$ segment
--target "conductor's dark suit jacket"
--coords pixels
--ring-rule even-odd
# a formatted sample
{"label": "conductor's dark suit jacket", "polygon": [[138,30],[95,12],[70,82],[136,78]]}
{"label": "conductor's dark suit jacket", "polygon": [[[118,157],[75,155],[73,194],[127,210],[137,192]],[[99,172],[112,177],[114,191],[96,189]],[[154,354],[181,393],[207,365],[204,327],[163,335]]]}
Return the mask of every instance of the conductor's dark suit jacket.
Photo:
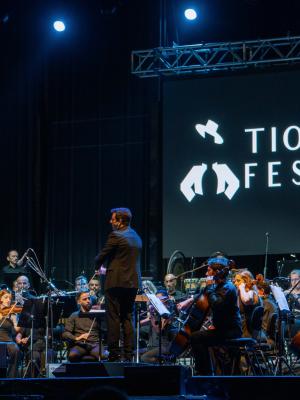
{"label": "conductor's dark suit jacket", "polygon": [[95,261],[97,267],[99,267],[105,262],[107,268],[105,284],[105,290],[116,287],[129,288],[139,288],[141,280],[140,265],[140,258],[142,245],[142,241],[138,234],[130,227],[125,228],[127,229],[113,231],[109,234],[107,242],[101,252],[96,256]]}

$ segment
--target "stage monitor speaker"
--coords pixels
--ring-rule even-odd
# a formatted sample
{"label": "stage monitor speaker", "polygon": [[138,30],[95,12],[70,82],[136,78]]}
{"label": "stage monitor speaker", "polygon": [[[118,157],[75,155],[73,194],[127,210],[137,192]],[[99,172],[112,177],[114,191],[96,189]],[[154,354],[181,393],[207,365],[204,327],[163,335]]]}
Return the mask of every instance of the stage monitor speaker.
{"label": "stage monitor speaker", "polygon": [[150,396],[161,396],[184,395],[187,381],[191,376],[191,369],[188,367],[177,365],[171,365],[153,366],[147,365],[141,366],[136,364],[135,366],[124,368],[124,374],[126,385],[128,395],[143,396],[149,395]]}
{"label": "stage monitor speaker", "polygon": [[132,365],[134,363],[106,362],[83,362],[79,363],[63,363],[58,367],[51,373],[56,377],[110,377],[110,376],[117,377],[124,377],[124,368]]}

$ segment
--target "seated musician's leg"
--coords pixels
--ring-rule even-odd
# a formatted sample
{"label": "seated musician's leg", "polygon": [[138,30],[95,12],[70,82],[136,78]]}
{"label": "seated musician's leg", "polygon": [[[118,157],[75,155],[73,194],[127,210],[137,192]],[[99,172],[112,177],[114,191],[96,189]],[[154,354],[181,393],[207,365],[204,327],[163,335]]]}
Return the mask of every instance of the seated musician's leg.
{"label": "seated musician's leg", "polygon": [[81,359],[84,355],[88,354],[88,351],[84,348],[80,346],[73,346],[70,350],[69,352],[68,359],[71,362],[77,362],[81,361]]}
{"label": "seated musician's leg", "polygon": [[99,344],[97,343],[92,345],[92,349],[89,351],[89,355],[93,357],[98,361],[99,359]]}
{"label": "seated musician's leg", "polygon": [[196,374],[201,375],[211,375],[213,371],[212,372],[211,360],[209,352],[209,347],[217,344],[220,340],[215,330],[206,330],[202,331],[197,331],[191,334],[191,343],[192,351],[195,361],[195,368]]}
{"label": "seated musician's leg", "polygon": [[149,350],[142,355],[141,356],[141,361],[147,363],[154,363],[158,361],[159,352],[159,348],[157,347],[156,347]]}
{"label": "seated musician's leg", "polygon": [[18,345],[15,343],[9,342],[11,343],[7,343],[8,361],[9,365],[8,366],[7,377],[12,378],[18,377],[17,376],[17,369],[20,351]]}

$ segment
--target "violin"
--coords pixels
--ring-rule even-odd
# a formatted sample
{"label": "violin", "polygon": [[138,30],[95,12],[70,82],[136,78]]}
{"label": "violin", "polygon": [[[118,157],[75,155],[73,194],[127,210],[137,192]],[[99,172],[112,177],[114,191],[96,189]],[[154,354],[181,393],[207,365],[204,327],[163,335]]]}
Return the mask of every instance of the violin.
{"label": "violin", "polygon": [[5,308],[0,309],[0,314],[2,317],[6,317],[11,314],[18,314],[22,312],[23,307],[22,306],[18,306],[14,305],[16,306],[3,307]]}

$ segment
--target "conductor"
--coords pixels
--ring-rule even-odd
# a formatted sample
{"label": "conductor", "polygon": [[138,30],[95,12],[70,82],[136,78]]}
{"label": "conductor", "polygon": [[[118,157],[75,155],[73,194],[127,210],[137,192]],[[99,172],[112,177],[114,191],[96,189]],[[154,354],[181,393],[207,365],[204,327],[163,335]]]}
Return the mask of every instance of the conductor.
{"label": "conductor", "polygon": [[107,267],[105,285],[104,289],[105,293],[105,300],[107,312],[107,335],[108,339],[109,361],[116,361],[121,360],[121,351],[119,343],[120,339],[120,328],[123,327],[123,359],[126,361],[131,361],[133,356],[134,333],[132,322],[132,314],[136,294],[141,281],[140,264],[140,257],[142,245],[142,241],[138,234],[130,226],[132,216],[131,211],[127,208],[116,208],[111,210],[111,216],[110,223],[112,227],[112,231],[109,235],[105,245],[95,259],[95,264],[98,270],[105,261]]}

